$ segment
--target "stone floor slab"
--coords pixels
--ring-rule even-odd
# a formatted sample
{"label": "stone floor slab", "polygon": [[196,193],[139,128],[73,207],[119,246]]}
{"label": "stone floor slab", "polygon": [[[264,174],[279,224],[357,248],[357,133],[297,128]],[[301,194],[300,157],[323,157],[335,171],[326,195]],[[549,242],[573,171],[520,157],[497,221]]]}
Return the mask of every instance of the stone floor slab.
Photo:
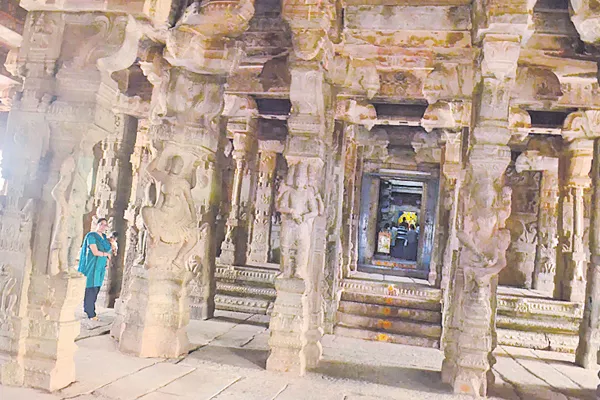
{"label": "stone floor slab", "polygon": [[253,399],[259,399],[270,400],[275,399],[277,394],[287,385],[287,381],[286,377],[275,374],[266,379],[266,373],[256,375],[245,377],[229,387],[213,399],[215,400],[230,400]]}
{"label": "stone floor slab", "polygon": [[182,377],[194,371],[193,367],[178,365],[167,363],[159,363],[141,370],[131,375],[126,376],[98,390],[94,393],[116,400],[133,400],[157,390]]}
{"label": "stone floor slab", "polygon": [[244,377],[233,372],[225,371],[221,371],[217,369],[204,366],[203,368],[186,375],[159,389],[156,393],[163,394],[167,394],[173,396],[180,396],[180,398],[193,398],[197,400],[209,399],[220,393]]}
{"label": "stone floor slab", "polygon": [[158,362],[156,359],[147,359],[132,357],[121,353],[117,351],[115,343],[107,334],[96,338],[85,340],[80,342],[80,346],[75,355],[76,368],[76,382],[61,391],[60,395],[68,397],[89,393],[123,377],[132,374]]}

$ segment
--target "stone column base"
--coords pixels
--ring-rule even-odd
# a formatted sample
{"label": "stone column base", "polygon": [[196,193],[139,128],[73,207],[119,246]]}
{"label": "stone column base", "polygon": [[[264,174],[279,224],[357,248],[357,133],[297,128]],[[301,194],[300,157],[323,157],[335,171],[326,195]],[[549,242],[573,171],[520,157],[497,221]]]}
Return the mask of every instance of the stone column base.
{"label": "stone column base", "polygon": [[307,293],[307,286],[304,280],[297,278],[277,278],[275,284],[277,296],[271,317],[270,327],[271,335],[269,341],[271,353],[267,361],[267,370],[293,373],[299,375],[304,375],[307,370],[316,368],[322,355],[322,347],[320,340],[322,333],[318,328],[310,328],[318,325],[317,321],[311,321],[316,315],[310,312],[310,292]]}
{"label": "stone column base", "polygon": [[29,291],[30,303],[28,309],[29,327],[24,360],[24,385],[49,391],[55,391],[63,388],[74,382],[76,377],[75,370],[74,356],[77,348],[75,341],[80,332],[80,321],[75,318],[75,308],[80,306],[84,296],[85,284],[85,277],[78,272],[65,272],[51,277],[46,275],[32,275]]}
{"label": "stone column base", "polygon": [[189,306],[185,276],[185,272],[164,268],[151,268],[144,274],[138,274],[133,277],[129,291],[129,295],[125,309],[122,325],[113,325],[114,333],[119,335],[119,350],[140,357],[177,358],[187,353],[190,347],[186,329],[189,322]]}

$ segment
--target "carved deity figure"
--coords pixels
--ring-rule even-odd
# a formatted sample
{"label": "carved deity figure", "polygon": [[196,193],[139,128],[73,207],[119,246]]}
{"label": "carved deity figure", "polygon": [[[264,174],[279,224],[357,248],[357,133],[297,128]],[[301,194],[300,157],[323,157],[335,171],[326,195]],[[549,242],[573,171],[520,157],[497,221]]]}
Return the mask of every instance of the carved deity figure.
{"label": "carved deity figure", "polygon": [[180,156],[174,154],[169,160],[166,171],[157,170],[157,165],[161,159],[160,155],[149,164],[147,171],[155,180],[158,194],[158,198],[153,206],[143,207],[142,212],[143,220],[153,241],[160,241],[167,244],[180,246],[172,262],[176,266],[182,269],[185,265],[185,258],[194,247],[198,241],[196,225],[197,221],[196,209],[192,198],[190,181],[183,176],[184,162]]}
{"label": "carved deity figure", "polygon": [[52,190],[51,194],[56,203],[56,212],[50,259],[52,274],[65,271],[68,269],[67,261],[68,257],[67,230],[66,226],[67,222],[69,205],[67,190],[71,183],[76,165],[74,158],[70,156],[61,165],[59,181]]}
{"label": "carved deity figure", "polygon": [[[473,215],[465,223],[465,228],[456,235],[465,249],[461,255],[467,287],[468,298],[474,303],[484,302],[488,295],[487,290],[490,286],[492,278],[500,272],[506,265],[506,252],[511,240],[510,230],[506,229],[505,223],[511,212],[511,197],[512,191],[510,187],[503,187],[499,196],[496,191],[491,180],[483,180],[480,185],[475,185],[476,190],[466,202]],[[486,305],[486,312],[491,312]]]}
{"label": "carved deity figure", "polygon": [[307,163],[299,162],[290,167],[287,182],[282,184],[277,201],[277,207],[283,218],[289,225],[282,230],[282,247],[284,254],[284,268],[283,275],[288,278],[295,276],[297,271],[302,271],[308,265],[312,238],[314,219],[324,211],[324,204],[318,189],[311,183],[316,181],[310,177],[316,172]]}
{"label": "carved deity figure", "polygon": [[0,332],[12,331],[11,319],[15,314],[15,308],[17,300],[17,296],[14,291],[17,281],[13,275],[11,269],[8,265],[0,265]]}

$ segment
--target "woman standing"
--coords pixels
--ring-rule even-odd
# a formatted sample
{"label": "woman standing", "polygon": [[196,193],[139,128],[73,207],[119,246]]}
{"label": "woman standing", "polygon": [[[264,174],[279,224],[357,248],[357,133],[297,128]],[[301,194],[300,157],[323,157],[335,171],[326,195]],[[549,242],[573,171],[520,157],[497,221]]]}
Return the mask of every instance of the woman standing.
{"label": "woman standing", "polygon": [[84,311],[90,319],[97,320],[95,309],[95,304],[98,294],[103,283],[107,266],[112,254],[111,244],[105,234],[109,224],[105,218],[99,218],[96,224],[96,230],[90,232],[85,236],[80,255],[78,271],[86,276],[86,285],[84,301]]}

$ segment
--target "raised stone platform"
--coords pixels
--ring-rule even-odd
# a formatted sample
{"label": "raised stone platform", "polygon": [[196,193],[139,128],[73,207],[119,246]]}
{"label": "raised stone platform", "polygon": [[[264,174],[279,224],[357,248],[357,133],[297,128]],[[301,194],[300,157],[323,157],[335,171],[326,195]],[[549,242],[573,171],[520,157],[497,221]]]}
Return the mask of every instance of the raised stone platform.
{"label": "raised stone platform", "polygon": [[541,297],[535,294],[508,288],[499,288],[497,323],[498,340],[499,344],[536,349],[573,353],[577,348],[579,327],[583,314],[583,305],[578,303],[555,300]]}

